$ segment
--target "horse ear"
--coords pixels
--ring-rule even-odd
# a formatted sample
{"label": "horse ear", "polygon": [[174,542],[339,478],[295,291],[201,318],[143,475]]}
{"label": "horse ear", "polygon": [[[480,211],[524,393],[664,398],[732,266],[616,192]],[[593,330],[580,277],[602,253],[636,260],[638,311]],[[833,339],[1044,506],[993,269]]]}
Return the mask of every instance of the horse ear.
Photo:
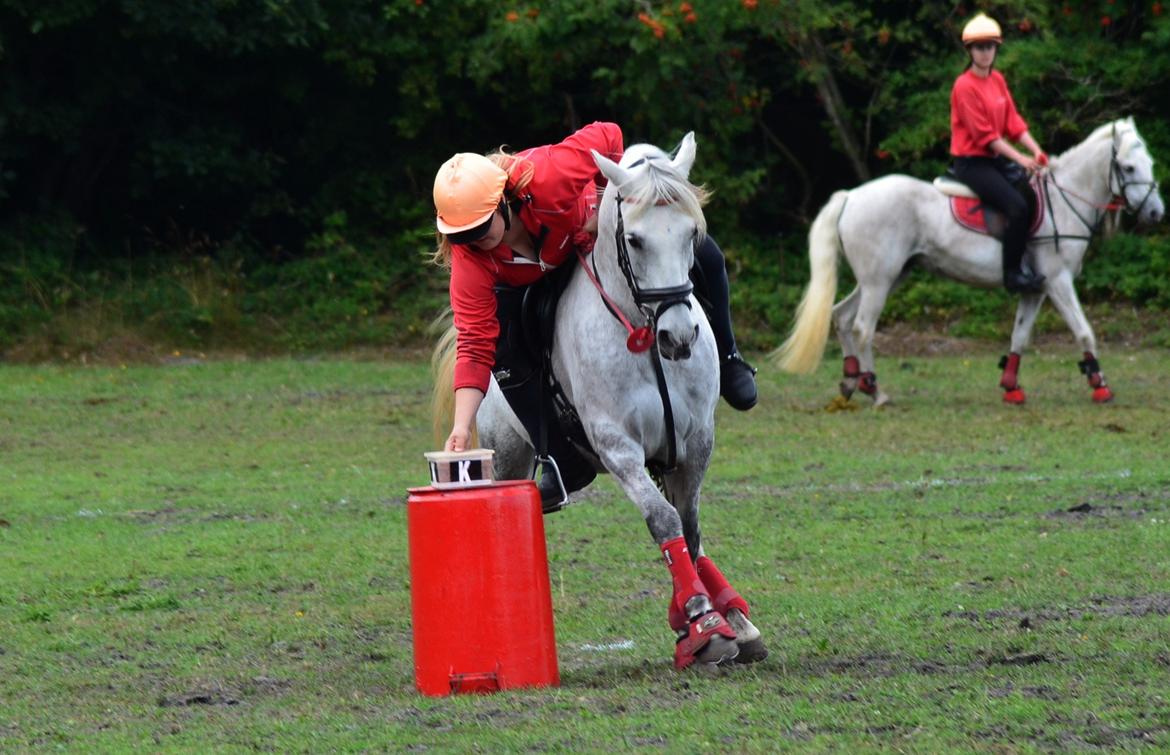
{"label": "horse ear", "polygon": [[625,185],[630,179],[629,174],[616,163],[595,150],[591,150],[593,158],[599,169],[606,178],[612,183],[619,187]]}
{"label": "horse ear", "polygon": [[694,133],[692,130],[684,136],[678,147],[676,155],[671,164],[683,177],[688,177],[696,155],[696,143]]}

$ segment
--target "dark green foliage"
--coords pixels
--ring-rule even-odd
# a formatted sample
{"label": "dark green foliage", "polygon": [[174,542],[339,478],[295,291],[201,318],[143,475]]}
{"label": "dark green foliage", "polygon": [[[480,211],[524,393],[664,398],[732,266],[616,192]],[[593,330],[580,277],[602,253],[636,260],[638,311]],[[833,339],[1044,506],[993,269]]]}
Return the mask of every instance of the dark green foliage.
{"label": "dark green foliage", "polygon": [[[971,9],[948,2],[724,0],[654,2],[551,0],[511,5],[482,0],[301,0],[155,3],[144,0],[0,1],[0,347],[39,336],[57,344],[103,338],[100,328],[81,338],[70,319],[138,331],[177,344],[255,343],[275,349],[411,341],[444,298],[445,275],[421,262],[430,244],[430,184],[434,168],[453,151],[547,143],[596,118],[621,122],[628,140],[671,145],[690,129],[700,138],[696,177],[716,191],[708,209],[713,232],[730,254],[737,314],[755,346],[771,346],[790,317],[807,274],[804,239],[808,223],[831,192],[892,171],[928,177],[946,165],[949,87],[966,62],[957,36]],[[1042,145],[1058,153],[1111,117],[1134,115],[1155,156],[1170,156],[1170,99],[1160,96],[1170,81],[1170,18],[1158,2],[1042,2],[1014,0],[985,7],[1004,25],[1006,40],[999,62]],[[1167,239],[1121,236],[1088,259],[1084,297],[1162,307],[1170,297],[1163,270]],[[1008,301],[924,280],[913,281],[892,303],[891,316],[935,319],[940,313],[998,322]]]}

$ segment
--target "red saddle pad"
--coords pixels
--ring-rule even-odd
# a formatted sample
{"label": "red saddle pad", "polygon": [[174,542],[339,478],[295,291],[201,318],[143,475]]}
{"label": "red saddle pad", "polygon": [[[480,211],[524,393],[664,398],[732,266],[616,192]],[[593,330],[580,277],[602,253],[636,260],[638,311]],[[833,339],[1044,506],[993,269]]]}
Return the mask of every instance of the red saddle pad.
{"label": "red saddle pad", "polygon": [[[968,229],[981,233],[990,235],[987,225],[983,206],[980,199],[961,197],[950,197],[950,207],[952,215],[959,224]],[[1029,235],[1035,234],[1042,222],[1045,211],[1044,193],[1040,191],[1037,182],[1034,181],[1030,184],[1037,198],[1035,211],[1033,215],[1029,229]]]}

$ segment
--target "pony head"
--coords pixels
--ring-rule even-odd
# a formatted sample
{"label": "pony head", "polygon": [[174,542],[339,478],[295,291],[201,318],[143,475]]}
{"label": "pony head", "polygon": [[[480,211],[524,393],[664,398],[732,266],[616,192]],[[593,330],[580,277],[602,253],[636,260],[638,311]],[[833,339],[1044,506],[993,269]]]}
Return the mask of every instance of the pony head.
{"label": "pony head", "polygon": [[637,144],[626,150],[619,164],[594,151],[593,156],[598,168],[609,181],[599,209],[598,241],[594,252],[614,261],[603,263],[621,268],[636,305],[654,325],[659,352],[666,359],[687,359],[699,334],[702,312],[691,305],[689,272],[694,262],[695,247],[706,234],[706,223],[702,210],[707,194],[704,189],[691,183],[688,178],[697,150],[692,131],[684,137],[673,157],[653,145]]}
{"label": "pony head", "polygon": [[1154,174],[1154,161],[1137,130],[1132,117],[1116,121],[1111,125],[1110,134],[1113,144],[1114,157],[1110,172],[1110,190],[1124,199],[1126,206],[1137,215],[1139,222],[1157,223],[1165,216],[1165,208]]}

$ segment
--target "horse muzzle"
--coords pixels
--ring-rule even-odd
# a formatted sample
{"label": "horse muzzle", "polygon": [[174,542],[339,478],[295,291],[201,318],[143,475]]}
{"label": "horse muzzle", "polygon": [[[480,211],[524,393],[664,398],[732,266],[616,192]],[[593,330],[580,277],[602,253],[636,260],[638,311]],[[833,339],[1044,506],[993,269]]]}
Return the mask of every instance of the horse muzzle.
{"label": "horse muzzle", "polygon": [[688,359],[692,354],[692,347],[698,336],[699,327],[696,323],[693,328],[680,337],[677,330],[665,328],[659,328],[657,335],[657,342],[660,354],[664,359],[672,361],[680,361]]}

